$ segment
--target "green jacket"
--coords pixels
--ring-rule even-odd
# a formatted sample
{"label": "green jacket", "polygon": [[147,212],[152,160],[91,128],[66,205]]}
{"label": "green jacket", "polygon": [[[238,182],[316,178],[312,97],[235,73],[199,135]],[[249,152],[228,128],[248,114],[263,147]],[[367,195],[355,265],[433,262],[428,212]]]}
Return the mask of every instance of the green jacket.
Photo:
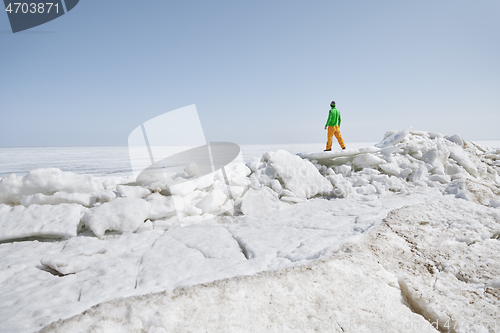
{"label": "green jacket", "polygon": [[334,106],[329,112],[329,116],[325,126],[338,126],[340,127],[341,122],[341,118],[340,113]]}

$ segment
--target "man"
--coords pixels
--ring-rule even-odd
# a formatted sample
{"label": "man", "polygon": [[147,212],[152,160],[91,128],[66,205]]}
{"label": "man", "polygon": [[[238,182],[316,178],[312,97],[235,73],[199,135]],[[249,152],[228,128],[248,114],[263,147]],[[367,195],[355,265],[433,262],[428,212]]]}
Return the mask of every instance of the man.
{"label": "man", "polygon": [[325,151],[331,151],[333,134],[337,138],[338,142],[342,149],[345,149],[345,145],[340,132],[341,117],[339,111],[335,107],[335,101],[332,101],[330,105],[331,107],[326,125],[325,126],[325,131],[328,127],[328,138]]}

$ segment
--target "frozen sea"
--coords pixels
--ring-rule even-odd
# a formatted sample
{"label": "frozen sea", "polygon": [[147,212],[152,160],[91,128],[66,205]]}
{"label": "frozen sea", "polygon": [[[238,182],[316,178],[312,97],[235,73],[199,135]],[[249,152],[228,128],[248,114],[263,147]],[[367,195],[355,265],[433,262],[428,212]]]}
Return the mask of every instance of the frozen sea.
{"label": "frozen sea", "polygon": [[[22,147],[0,148],[0,178],[14,172],[22,176],[33,169],[54,167],[66,171],[91,174],[97,177],[126,177],[132,175],[129,154],[128,146],[104,146],[102,147]],[[249,162],[252,158],[259,157],[266,152],[280,149],[284,149],[294,154],[303,152],[320,151],[324,150],[324,143],[316,144],[288,144],[282,145],[278,144],[264,145],[241,145],[240,148],[245,162]],[[373,143],[351,143],[351,147],[359,147],[375,144]]]}
{"label": "frozen sea", "polygon": [[[127,147],[82,147],[0,148],[0,228],[0,318],[3,332],[161,332],[194,331],[221,332],[304,331],[359,332],[500,332],[500,141],[463,142],[459,136],[444,136],[436,133],[405,130],[388,134],[382,142],[348,143],[346,152],[323,153],[324,143],[284,145],[241,145],[241,152],[246,166],[227,169],[231,195],[225,192],[224,177],[182,182],[183,175],[169,184],[130,185],[133,181]],[[232,199],[237,212],[220,215]],[[295,154],[312,152],[300,159]]]}
{"label": "frozen sea", "polygon": [[[132,175],[128,146],[96,146],[94,147],[0,147],[0,178],[14,172],[21,176],[34,169],[54,167],[66,171],[91,174],[98,178],[109,177],[127,177]],[[324,148],[324,143],[314,144],[277,144],[255,145],[239,145],[245,162],[250,162],[252,158],[261,157],[265,152],[283,149],[293,154],[308,152],[321,152]],[[375,144],[377,142],[348,142],[347,147],[352,148],[367,147]],[[474,142],[490,147],[500,147],[500,140],[479,140]]]}

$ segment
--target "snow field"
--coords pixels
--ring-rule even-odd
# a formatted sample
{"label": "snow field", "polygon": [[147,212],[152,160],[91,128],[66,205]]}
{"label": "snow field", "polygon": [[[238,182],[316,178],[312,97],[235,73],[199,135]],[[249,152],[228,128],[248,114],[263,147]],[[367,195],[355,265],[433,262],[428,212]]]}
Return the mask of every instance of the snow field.
{"label": "snow field", "polygon": [[[407,322],[455,321],[458,333],[479,323],[486,330],[489,316],[458,315],[459,309],[492,313],[498,294],[497,250],[499,226],[500,150],[465,142],[457,135],[447,137],[437,133],[408,131],[389,132],[377,146],[341,151],[293,155],[283,150],[268,153],[247,163],[232,163],[225,168],[227,180],[221,171],[197,178],[195,166],[190,166],[170,180],[159,180],[140,186],[52,169],[34,170],[22,177],[13,174],[0,179],[0,295],[0,317],[6,332],[33,332],[54,321],[81,313],[94,305],[117,298],[116,310],[132,314],[106,322],[149,331],[174,330],[175,324],[193,328],[198,323],[171,319],[176,313],[183,318],[201,304],[187,304],[194,301],[214,305],[214,313],[197,310],[197,314],[219,318],[208,322],[207,330],[215,330],[226,323],[238,331],[239,319],[249,327],[277,323],[274,327],[298,329],[315,318],[337,321],[355,317],[359,324],[365,323],[366,331],[377,331],[378,323],[385,327],[399,317]],[[171,290],[193,290],[183,308],[156,314],[146,313],[137,317],[117,303],[130,301],[120,297],[166,291],[164,296],[150,295],[165,309],[182,297],[169,299]],[[267,314],[258,320],[258,312],[237,319],[238,310],[218,296],[221,292],[219,283],[235,284]],[[277,282],[296,286],[275,309],[266,309],[270,286]],[[307,264],[309,268],[324,272],[315,289],[299,291],[298,285],[311,285],[309,271],[298,267],[291,268],[286,272],[256,273],[286,268],[298,264]],[[386,228],[393,214],[403,222],[393,236],[363,244],[381,228]],[[442,258],[410,246],[401,239],[437,232],[447,237],[421,237],[411,241],[420,246],[441,251]],[[201,287],[177,288],[228,278],[234,279],[211,283],[209,293],[214,300],[198,294]],[[306,295],[336,289],[325,298],[328,308],[320,302],[308,303]],[[344,251],[346,239],[362,234],[353,249]],[[350,304],[351,310],[329,310],[337,302]],[[429,276],[420,274],[422,264],[438,269]],[[236,290],[230,298],[247,310],[252,304],[243,305]],[[453,257],[458,249],[465,246],[471,256]],[[384,285],[372,272],[379,272],[393,282]],[[462,307],[461,303],[472,300],[484,309]],[[420,208],[436,213],[419,221]],[[332,258],[309,266],[308,261],[327,257],[336,252]],[[464,289],[473,288],[479,297],[464,296]],[[426,261],[411,257],[421,252],[432,258]],[[475,275],[458,265],[471,262]],[[407,267],[393,262],[402,254]],[[349,281],[359,281],[359,296]],[[415,229],[413,224],[428,221],[425,228]],[[373,252],[371,244],[387,249],[382,252]],[[408,205],[415,206],[405,214],[398,209]],[[86,316],[79,321],[101,325]],[[428,285],[433,278],[438,289],[429,289]],[[316,310],[307,320],[301,315]],[[448,211],[455,212],[452,220],[447,218]],[[77,325],[71,319],[61,325]],[[448,238],[449,248],[439,243]],[[216,317],[229,309],[225,318]],[[113,317],[112,310],[101,315]],[[461,219],[461,208],[468,219]],[[388,302],[375,303],[378,297]],[[454,306],[443,305],[451,299]]]}
{"label": "snow field", "polygon": [[41,332],[133,332],[210,331],[253,332],[270,331],[389,332],[498,332],[500,328],[500,294],[500,245],[498,241],[499,213],[494,209],[467,202],[461,204],[448,196],[425,203],[393,210],[383,221],[363,236],[354,237],[344,243],[338,251],[326,259],[319,259],[297,266],[276,271],[268,271],[250,276],[238,277],[141,296],[118,299],[98,305],[82,314],[56,322],[44,328]]}
{"label": "snow field", "polygon": [[[82,312],[96,304],[116,298],[175,288],[243,275],[252,275],[258,272],[286,267],[325,256],[338,249],[342,240],[363,232],[379,222],[391,210],[404,205],[405,199],[397,196],[388,196],[382,200],[367,202],[349,198],[342,201],[319,198],[304,201],[285,210],[262,215],[227,217],[217,221],[209,220],[183,227],[169,220],[162,221],[162,228],[152,228],[124,234],[110,233],[101,238],[94,237],[92,233],[86,232],[65,241],[53,242],[17,242],[0,244],[0,261],[3,268],[0,275],[0,311],[2,315],[3,329],[7,332],[31,332],[53,321]],[[414,201],[424,201],[428,194],[415,194]]]}
{"label": "snow field", "polygon": [[[378,263],[359,256],[338,256],[331,258],[275,272],[266,272],[252,276],[239,277],[178,289],[174,291],[128,298],[101,304],[82,314],[64,321],[56,322],[44,328],[41,332],[131,332],[135,331],[154,332],[193,331],[226,332],[262,332],[269,331],[292,332],[317,331],[340,332],[400,332],[399,327],[409,323],[411,328],[408,332],[436,332],[428,322],[405,306],[396,278],[387,273]],[[364,311],[359,314],[360,307]]]}
{"label": "snow field", "polygon": [[[82,217],[77,231],[83,226],[101,238],[106,231],[133,232],[147,220],[151,221],[154,229],[154,221],[176,217],[182,225],[194,223],[225,213],[231,215],[241,213],[248,215],[284,209],[289,205],[317,196],[326,196],[344,198],[353,194],[363,195],[367,201],[388,192],[410,193],[413,187],[436,187],[446,194],[485,205],[498,206],[497,196],[500,177],[497,172],[498,150],[488,150],[472,143],[467,145],[458,135],[446,137],[438,133],[416,132],[408,130],[387,133],[386,138],[372,149],[352,149],[345,152],[332,152],[301,154],[304,160],[283,150],[268,153],[246,165],[240,162],[226,166],[227,181],[220,170],[202,177],[196,177],[196,166],[189,166],[170,180],[153,181],[143,186],[134,186],[95,181],[91,175],[79,175],[54,169],[41,169],[32,171],[22,178],[12,174],[0,180],[0,206],[6,219],[10,220],[9,214],[17,214],[17,218],[28,221],[31,212],[18,210],[9,212],[6,206],[24,206],[70,204],[81,206]],[[9,238],[37,237],[49,235],[34,224],[32,234],[28,233],[30,222],[23,222],[10,227]],[[50,229],[56,237],[75,236],[74,223],[62,223],[43,218],[43,209],[39,208],[36,222],[47,227],[51,224],[67,225],[71,230]],[[309,161],[307,156],[316,158]]]}

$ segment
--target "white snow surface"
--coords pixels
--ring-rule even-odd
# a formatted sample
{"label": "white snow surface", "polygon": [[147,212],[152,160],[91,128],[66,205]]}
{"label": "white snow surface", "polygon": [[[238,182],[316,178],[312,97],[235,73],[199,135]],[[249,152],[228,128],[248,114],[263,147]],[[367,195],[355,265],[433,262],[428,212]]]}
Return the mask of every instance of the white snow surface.
{"label": "white snow surface", "polygon": [[117,198],[109,202],[105,203],[96,207],[91,208],[82,219],[82,222],[98,237],[103,237],[106,230],[110,230],[122,232],[133,232],[145,221],[148,216],[151,207],[150,203],[144,200],[132,198]]}
{"label": "white snow surface", "polygon": [[292,154],[285,150],[268,151],[258,158],[225,167],[226,177],[219,172],[193,180],[192,166],[171,181],[138,186],[128,177],[99,178],[51,168],[34,170],[23,176],[9,175],[0,179],[0,314],[3,332],[84,332],[257,331],[411,332],[500,332],[500,149],[467,141],[458,136],[406,129],[387,133],[382,141],[373,147],[349,148],[343,151]]}
{"label": "white snow surface", "polygon": [[80,221],[85,208],[76,204],[42,205],[32,205],[27,208],[21,205],[12,207],[4,204],[0,204],[0,241],[5,241],[30,237],[58,237],[62,238],[75,237],[80,227]]}
{"label": "white snow surface", "polygon": [[64,172],[58,169],[51,168],[39,169],[31,171],[26,175],[21,177],[11,174],[0,179],[0,203],[11,204],[19,204],[23,198],[33,194],[53,194],[57,192],[72,193],[87,193],[96,192],[103,189],[102,185],[93,181],[92,175],[81,175],[70,172]]}

